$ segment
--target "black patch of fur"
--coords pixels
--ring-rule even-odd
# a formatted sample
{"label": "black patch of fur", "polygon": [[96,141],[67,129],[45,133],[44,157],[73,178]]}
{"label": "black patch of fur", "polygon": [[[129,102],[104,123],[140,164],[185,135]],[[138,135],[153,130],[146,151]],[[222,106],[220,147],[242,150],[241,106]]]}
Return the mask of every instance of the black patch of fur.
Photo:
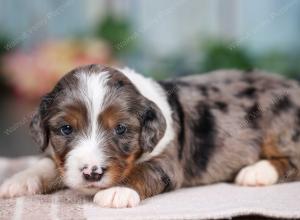
{"label": "black patch of fur", "polygon": [[177,89],[179,89],[177,83],[169,82],[161,82],[163,81],[159,82],[161,86],[165,89],[167,96],[168,101],[175,115],[174,117],[177,122],[178,120],[179,125],[179,129],[178,140],[179,143],[178,156],[179,159],[182,159],[183,150],[185,137],[185,125],[184,120],[185,122],[185,117],[183,109],[181,103],[180,103],[178,98]]}
{"label": "black patch of fur", "polygon": [[205,170],[207,166],[210,156],[215,148],[216,130],[216,124],[214,116],[211,111],[209,106],[205,103],[201,102],[196,107],[198,114],[198,118],[192,122],[191,128],[193,133],[195,134],[192,146],[191,145],[192,157],[194,162],[198,167],[200,171]]}
{"label": "black patch of fur", "polygon": [[154,110],[150,108],[149,108],[145,110],[142,115],[142,125],[144,126],[147,122],[152,121],[155,119],[156,119],[156,115]]}
{"label": "black patch of fur", "polygon": [[48,112],[48,110],[51,106],[55,99],[63,90],[63,85],[62,87],[61,83],[58,83],[51,92],[42,97],[42,99],[40,105],[39,111],[42,120],[47,116]]}
{"label": "black patch of fur", "polygon": [[241,98],[255,98],[256,96],[256,91],[257,91],[255,87],[250,86],[250,87],[247,88],[241,91],[235,95],[236,97]]}
{"label": "black patch of fur", "polygon": [[246,110],[246,113],[245,118],[246,122],[250,127],[255,128],[259,128],[259,120],[261,119],[262,115],[262,113],[259,107],[258,103],[255,103],[255,104]]}
{"label": "black patch of fur", "polygon": [[292,139],[294,142],[298,142],[300,137],[300,130],[298,129],[296,129],[292,137]]}
{"label": "black patch of fur", "polygon": [[159,175],[164,187],[162,193],[164,192],[168,192],[172,190],[174,188],[173,185],[173,184],[170,177],[169,176],[160,166],[156,166],[155,168]]}
{"label": "black patch of fur", "polygon": [[300,108],[298,108],[296,112],[296,122],[300,129]]}
{"label": "black patch of fur", "polygon": [[300,108],[298,108],[295,115],[296,119],[295,126],[296,126],[294,130],[295,130],[293,136],[292,135],[292,139],[294,142],[298,142],[300,138]]}
{"label": "black patch of fur", "polygon": [[197,174],[193,169],[194,165],[193,164],[188,162],[187,165],[184,166],[184,173],[191,177],[195,176],[195,174]]}
{"label": "black patch of fur", "polygon": [[228,112],[228,105],[225,103],[221,101],[217,101],[213,104],[215,104],[215,107],[225,113]]}
{"label": "black patch of fur", "polygon": [[273,104],[272,108],[272,112],[276,115],[280,114],[281,113],[289,110],[293,105],[293,104],[288,95],[285,95],[277,99],[275,103]]}
{"label": "black patch of fur", "polygon": [[174,81],[174,83],[178,86],[188,87],[191,88],[195,88],[201,91],[202,95],[207,96],[208,96],[209,89],[213,91],[214,92],[220,92],[220,89],[219,88],[215,86],[210,86],[212,87],[208,86],[208,88],[206,85],[202,85],[194,84],[189,82],[181,81]]}
{"label": "black patch of fur", "polygon": [[197,88],[201,91],[202,95],[207,97],[208,95],[208,90],[206,86],[204,85],[197,85]]}
{"label": "black patch of fur", "polygon": [[192,84],[188,82],[182,81],[174,81],[175,84],[179,86],[192,87]]}
{"label": "black patch of fur", "polygon": [[124,86],[124,82],[122,80],[118,80],[115,84],[116,89],[119,89]]}
{"label": "black patch of fur", "polygon": [[249,73],[247,74],[246,74],[242,77],[241,81],[246,82],[244,83],[252,84],[256,81],[255,80]]}
{"label": "black patch of fur", "polygon": [[96,72],[97,68],[98,70],[98,65],[96,64],[90,64],[92,65],[88,65],[87,68],[89,72]]}
{"label": "black patch of fur", "polygon": [[216,92],[220,92],[220,89],[218,87],[214,86],[211,87],[212,91]]}

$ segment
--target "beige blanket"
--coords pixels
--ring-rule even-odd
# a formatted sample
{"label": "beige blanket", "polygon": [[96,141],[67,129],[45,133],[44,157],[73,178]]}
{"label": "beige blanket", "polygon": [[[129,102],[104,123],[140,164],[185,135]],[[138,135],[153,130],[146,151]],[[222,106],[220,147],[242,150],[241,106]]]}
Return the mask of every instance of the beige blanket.
{"label": "beige blanket", "polygon": [[[130,220],[141,219],[208,219],[231,218],[235,216],[248,215],[261,215],[269,217],[294,218],[300,218],[300,182],[296,183],[282,184],[269,187],[255,188],[240,187],[229,184],[219,184],[202,187],[198,187],[178,190],[174,192],[159,195],[144,201],[137,208],[115,209],[110,209],[98,207],[92,203],[91,198],[80,195],[75,192],[68,190],[61,191],[50,195],[39,195],[14,199],[10,199],[0,200],[0,219],[40,219],[44,220],[51,219],[99,219],[103,220],[108,219],[126,219]],[[16,160],[0,159],[0,182],[7,176],[35,162],[37,158],[25,158]]]}

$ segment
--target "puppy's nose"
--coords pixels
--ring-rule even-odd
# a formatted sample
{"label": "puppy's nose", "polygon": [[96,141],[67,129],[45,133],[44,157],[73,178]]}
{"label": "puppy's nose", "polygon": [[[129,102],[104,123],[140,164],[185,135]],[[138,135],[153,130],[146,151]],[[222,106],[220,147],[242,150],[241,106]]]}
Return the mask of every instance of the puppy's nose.
{"label": "puppy's nose", "polygon": [[95,166],[90,167],[86,166],[82,169],[82,173],[85,180],[88,181],[93,182],[100,181],[103,175],[103,169],[101,167]]}

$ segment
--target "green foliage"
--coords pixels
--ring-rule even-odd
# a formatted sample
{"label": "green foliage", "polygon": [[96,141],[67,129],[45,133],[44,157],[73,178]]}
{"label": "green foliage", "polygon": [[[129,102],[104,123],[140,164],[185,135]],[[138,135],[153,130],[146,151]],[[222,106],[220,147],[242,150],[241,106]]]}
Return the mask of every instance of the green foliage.
{"label": "green foliage", "polygon": [[175,56],[170,56],[162,59],[156,62],[155,61],[156,66],[153,71],[151,75],[151,77],[156,78],[154,79],[161,80],[167,78],[168,78],[170,74],[172,77],[176,77],[182,75],[186,75],[188,66],[187,68],[185,61],[184,56],[180,55],[173,55]]}
{"label": "green foliage", "polygon": [[117,54],[121,54],[130,52],[134,47],[135,37],[134,33],[132,29],[130,21],[126,18],[118,18],[112,15],[108,15],[107,17],[102,20],[101,21],[97,26],[95,31],[95,35],[100,38],[106,40],[112,47],[114,53]]}
{"label": "green foliage", "polygon": [[[182,50],[165,57],[147,57],[147,60],[151,60],[151,64],[145,69],[142,72],[146,73],[159,80],[171,77],[175,77],[183,75],[187,75],[207,72],[219,69],[238,69],[247,71],[253,69],[258,69],[280,74],[290,78],[295,78],[300,80],[300,64],[299,60],[300,56],[300,51],[295,50],[288,53],[285,53],[281,51],[271,50],[261,54],[250,52],[249,47],[239,45],[232,47],[230,42],[212,38],[211,39],[202,41],[196,52],[192,53],[186,50]],[[141,61],[136,58],[133,60],[136,60]]]}
{"label": "green foliage", "polygon": [[198,71],[205,72],[214,70],[219,69],[234,69],[247,70],[255,68],[284,75],[287,77],[300,79],[300,65],[299,61],[300,55],[300,51],[295,51],[288,53],[284,53],[280,51],[274,50],[268,51],[262,54],[256,54],[250,53],[248,49],[240,45],[234,47],[230,47],[230,43],[223,40],[212,39],[202,42],[199,52],[199,54],[203,54],[199,58],[198,67]]}
{"label": "green foliage", "polygon": [[274,72],[293,78],[299,78],[300,68],[299,62],[299,58],[300,56],[296,54],[287,54],[277,51],[269,51],[269,52],[259,57],[256,61],[256,68],[267,70],[273,72]]}
{"label": "green foliage", "polygon": [[8,37],[5,36],[0,34],[0,56],[7,52],[6,47],[6,46],[9,41],[8,42]]}
{"label": "green foliage", "polygon": [[212,40],[205,41],[199,51],[204,55],[200,62],[199,70],[204,72],[213,70],[218,69],[224,68],[228,69],[233,68],[239,69],[246,70],[253,68],[253,61],[251,57],[244,48],[238,47],[234,48],[230,48],[230,44],[224,41]]}

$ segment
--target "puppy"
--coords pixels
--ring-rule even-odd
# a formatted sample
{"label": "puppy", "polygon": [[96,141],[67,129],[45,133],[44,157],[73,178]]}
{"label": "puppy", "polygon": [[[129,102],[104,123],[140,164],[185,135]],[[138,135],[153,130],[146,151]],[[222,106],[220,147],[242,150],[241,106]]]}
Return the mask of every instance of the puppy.
{"label": "puppy", "polygon": [[98,65],[91,65],[76,69],[65,75],[50,93],[43,97],[39,109],[31,122],[31,132],[34,139],[45,153],[45,157],[32,167],[15,175],[3,183],[0,190],[1,197],[10,197],[51,192],[65,186],[94,196],[94,201],[98,206],[120,208],[137,206],[143,199],[180,188],[222,182],[233,182],[245,186],[264,186],[282,182],[299,180],[300,156],[300,87],[296,81],[286,80],[274,75],[257,72],[219,71],[204,75],[197,75],[159,82],[154,81],[127,69],[119,70]]}

